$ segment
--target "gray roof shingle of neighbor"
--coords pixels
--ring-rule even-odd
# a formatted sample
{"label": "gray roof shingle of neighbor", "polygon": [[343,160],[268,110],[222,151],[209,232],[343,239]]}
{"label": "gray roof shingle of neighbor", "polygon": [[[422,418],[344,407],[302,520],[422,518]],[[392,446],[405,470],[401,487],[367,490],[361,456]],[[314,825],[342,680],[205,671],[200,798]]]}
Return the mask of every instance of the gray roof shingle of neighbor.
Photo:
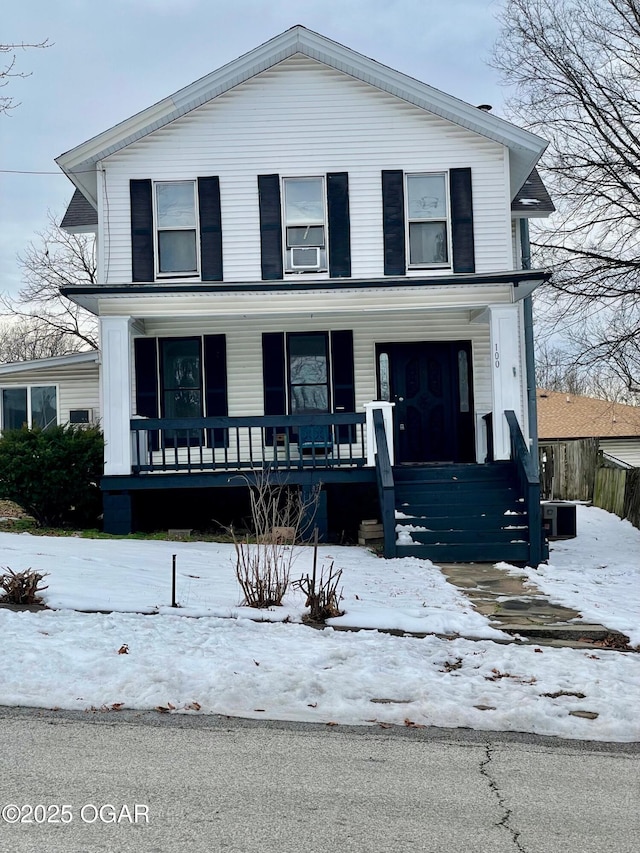
{"label": "gray roof shingle of neighbor", "polygon": [[555,207],[537,170],[536,171],[535,167],[525,182],[516,195],[512,203],[511,208],[512,212],[525,212],[530,214],[549,214],[555,212]]}
{"label": "gray roof shingle of neighbor", "polygon": [[63,229],[71,227],[93,226],[98,224],[98,217],[97,212],[80,191],[76,189],[65,213],[60,226]]}

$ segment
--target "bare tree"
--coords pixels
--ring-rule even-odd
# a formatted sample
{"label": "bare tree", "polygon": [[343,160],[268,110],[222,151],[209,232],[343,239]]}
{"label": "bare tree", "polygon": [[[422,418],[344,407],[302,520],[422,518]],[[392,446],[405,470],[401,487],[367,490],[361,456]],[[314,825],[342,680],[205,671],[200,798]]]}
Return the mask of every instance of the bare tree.
{"label": "bare tree", "polygon": [[575,395],[584,395],[610,401],[631,404],[640,404],[640,396],[629,391],[627,379],[618,368],[621,352],[615,352],[611,358],[605,353],[596,358],[589,337],[593,326],[588,322],[583,329],[569,333],[562,346],[550,342],[543,337],[538,338],[536,348],[536,383],[538,388]]}
{"label": "bare tree", "polygon": [[23,319],[16,322],[8,321],[0,325],[0,363],[20,362],[69,354],[78,351],[78,342],[76,338],[45,325],[36,320]]}
{"label": "bare tree", "polygon": [[60,287],[76,284],[96,284],[95,240],[91,234],[68,234],[58,226],[54,216],[49,212],[49,227],[44,231],[38,233],[36,242],[32,241],[18,260],[23,272],[23,286],[17,298],[3,297],[3,303],[9,313],[25,319],[41,332],[63,336],[66,342],[72,341],[73,346],[66,352],[98,347],[97,326],[95,317],[87,311],[60,294]]}
{"label": "bare tree", "polygon": [[[40,49],[46,48],[52,46],[47,39],[38,43],[28,43],[0,44],[0,88],[5,87],[9,84],[11,78],[21,77],[23,78],[31,75],[28,73],[17,71],[17,50]],[[19,104],[14,97],[2,94],[0,97],[0,114],[8,112],[18,106]]]}
{"label": "bare tree", "polygon": [[494,53],[494,63],[515,93],[509,102],[510,114],[551,142],[542,162],[543,173],[560,213],[535,231],[533,243],[539,261],[553,266],[556,308],[571,318],[589,319],[588,348],[582,352],[582,364],[591,364],[597,359],[606,359],[631,392],[640,392],[640,362],[635,341],[640,332],[640,144],[640,4],[637,0],[505,0],[502,16],[503,28]]}
{"label": "bare tree", "polygon": [[587,383],[584,376],[580,372],[575,362],[575,358],[568,350],[556,345],[549,344],[545,339],[538,343],[536,350],[536,383],[538,388],[553,391],[558,391],[580,395],[588,393]]}

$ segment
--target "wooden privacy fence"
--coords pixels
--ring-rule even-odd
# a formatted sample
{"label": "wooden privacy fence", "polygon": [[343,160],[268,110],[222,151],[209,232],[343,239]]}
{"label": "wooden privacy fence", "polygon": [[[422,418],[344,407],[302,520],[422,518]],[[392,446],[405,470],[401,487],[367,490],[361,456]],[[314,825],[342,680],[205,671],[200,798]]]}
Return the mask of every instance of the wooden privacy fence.
{"label": "wooden privacy fence", "polygon": [[594,505],[628,520],[640,529],[640,468],[629,468],[604,458],[599,449],[597,439],[584,439],[575,441],[539,443],[541,491],[543,500],[568,500],[591,501]]}
{"label": "wooden privacy fence", "polygon": [[595,479],[599,456],[597,439],[583,439],[574,441],[546,443],[539,443],[541,490],[543,500],[569,500],[592,501]]}

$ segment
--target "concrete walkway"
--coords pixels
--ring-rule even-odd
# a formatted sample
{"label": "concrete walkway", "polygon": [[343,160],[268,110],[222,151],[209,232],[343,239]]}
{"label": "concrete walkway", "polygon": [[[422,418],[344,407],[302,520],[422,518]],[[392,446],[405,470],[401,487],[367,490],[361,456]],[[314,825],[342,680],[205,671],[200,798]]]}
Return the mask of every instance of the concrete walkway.
{"label": "concrete walkway", "polygon": [[489,618],[494,626],[512,635],[519,635],[540,644],[577,647],[604,646],[611,648],[624,649],[628,643],[628,637],[603,625],[583,622],[578,611],[551,602],[526,576],[513,574],[492,564],[480,563],[440,564],[441,570],[449,582],[453,584],[467,596],[476,610]]}

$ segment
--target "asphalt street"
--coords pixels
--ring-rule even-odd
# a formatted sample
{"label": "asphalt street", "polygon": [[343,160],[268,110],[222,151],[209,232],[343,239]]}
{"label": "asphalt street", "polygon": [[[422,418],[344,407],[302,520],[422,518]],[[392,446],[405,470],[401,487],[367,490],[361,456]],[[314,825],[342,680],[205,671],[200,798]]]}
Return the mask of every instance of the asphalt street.
{"label": "asphalt street", "polygon": [[640,745],[581,742],[524,735],[463,730],[326,726],[152,713],[118,712],[79,713],[0,708],[0,851],[23,853],[96,853],[100,851],[244,853],[352,853],[410,853],[514,853],[635,853],[640,847]]}

